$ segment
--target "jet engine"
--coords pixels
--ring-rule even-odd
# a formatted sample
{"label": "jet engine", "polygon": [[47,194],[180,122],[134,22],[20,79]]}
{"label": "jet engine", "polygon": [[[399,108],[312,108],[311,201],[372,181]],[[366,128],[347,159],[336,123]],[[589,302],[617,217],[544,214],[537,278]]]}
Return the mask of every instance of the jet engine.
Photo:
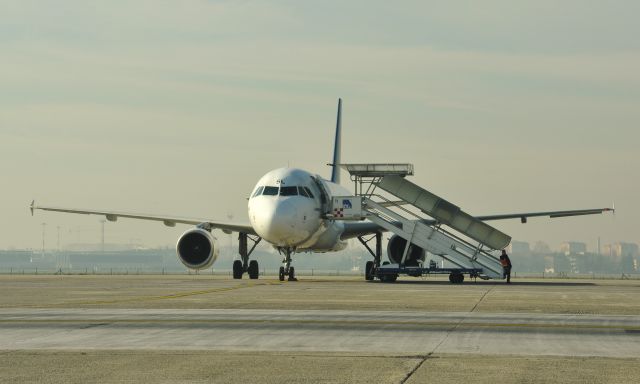
{"label": "jet engine", "polygon": [[200,228],[193,228],[182,234],[177,243],[176,249],[179,260],[188,268],[193,269],[205,269],[209,267],[214,263],[218,256],[219,252],[215,239],[210,232]]}
{"label": "jet engine", "polygon": [[[393,235],[388,241],[387,254],[391,263],[400,264],[406,245],[407,241],[403,238],[397,235]],[[415,245],[410,245],[405,263],[405,266],[418,266],[419,262],[424,262],[425,258],[425,250]]]}

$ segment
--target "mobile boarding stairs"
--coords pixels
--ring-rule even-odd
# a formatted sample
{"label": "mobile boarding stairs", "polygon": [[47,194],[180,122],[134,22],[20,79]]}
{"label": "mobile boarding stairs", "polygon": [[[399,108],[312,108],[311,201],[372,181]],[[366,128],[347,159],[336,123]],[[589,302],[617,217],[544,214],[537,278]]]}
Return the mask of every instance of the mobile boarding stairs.
{"label": "mobile boarding stairs", "polygon": [[[381,253],[381,233],[376,234],[376,249],[374,253],[368,245],[363,236],[358,238],[374,257],[374,261],[366,262],[365,275],[367,280],[379,279],[385,282],[394,282],[401,273],[412,276],[421,276],[425,274],[449,274],[449,280],[453,283],[461,283],[464,279],[464,274],[485,279],[503,279],[503,269],[499,258],[491,254],[491,251],[504,249],[511,242],[511,237],[502,232],[462,211],[459,207],[407,180],[406,176],[413,175],[413,164],[341,164],[341,167],[349,172],[355,184],[355,196],[333,196],[330,213],[326,217],[336,220],[368,220],[406,240],[406,245],[400,262],[394,264],[380,263]],[[433,255],[439,256],[455,267],[448,268],[440,267],[433,260],[425,267],[421,262],[416,265],[404,265],[412,245],[419,247]],[[378,189],[400,200],[394,201],[376,193]],[[404,207],[408,205],[413,206],[413,211]],[[425,218],[422,214],[427,214],[431,218]],[[420,214],[414,212],[416,207]]]}

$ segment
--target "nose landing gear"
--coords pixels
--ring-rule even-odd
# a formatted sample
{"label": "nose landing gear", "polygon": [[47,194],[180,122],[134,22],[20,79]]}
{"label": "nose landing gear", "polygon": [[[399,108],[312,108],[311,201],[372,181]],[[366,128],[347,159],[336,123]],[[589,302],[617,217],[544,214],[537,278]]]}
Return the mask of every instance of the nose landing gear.
{"label": "nose landing gear", "polygon": [[288,247],[286,248],[281,248],[277,249],[281,252],[284,251],[285,257],[282,262],[283,266],[280,267],[279,272],[279,280],[284,282],[285,276],[288,276],[288,281],[297,281],[297,278],[295,276],[295,269],[291,265],[292,260],[291,256],[293,249]]}

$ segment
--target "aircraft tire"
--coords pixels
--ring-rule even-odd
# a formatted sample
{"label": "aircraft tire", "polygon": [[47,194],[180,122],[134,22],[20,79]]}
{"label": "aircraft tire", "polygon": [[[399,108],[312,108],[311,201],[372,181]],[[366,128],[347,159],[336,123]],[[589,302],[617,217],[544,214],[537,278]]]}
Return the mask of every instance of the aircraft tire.
{"label": "aircraft tire", "polygon": [[284,271],[284,267],[281,266],[279,270],[279,281],[284,281],[284,275],[285,277]]}
{"label": "aircraft tire", "polygon": [[294,267],[290,267],[289,269],[289,273],[288,280],[291,281],[297,281],[297,279],[295,277],[295,271]]}
{"label": "aircraft tire", "polygon": [[233,278],[236,279],[242,279],[243,271],[244,273],[242,263],[240,260],[235,260],[233,263]]}
{"label": "aircraft tire", "polygon": [[374,279],[373,273],[373,269],[374,265],[373,261],[367,261],[365,265],[365,280],[370,281]]}
{"label": "aircraft tire", "polygon": [[250,279],[258,279],[259,277],[259,268],[258,261],[256,260],[251,260],[249,263],[248,272]]}

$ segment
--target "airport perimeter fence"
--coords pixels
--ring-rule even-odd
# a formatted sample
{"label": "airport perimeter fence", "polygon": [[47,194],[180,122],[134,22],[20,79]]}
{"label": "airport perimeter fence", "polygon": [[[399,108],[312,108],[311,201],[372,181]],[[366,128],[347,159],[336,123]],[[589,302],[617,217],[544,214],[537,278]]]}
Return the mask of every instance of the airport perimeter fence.
{"label": "airport perimeter fence", "polygon": [[[115,275],[119,276],[126,275],[173,275],[232,276],[232,269],[211,269],[200,271],[169,269],[129,268],[89,268],[53,269],[14,267],[0,267],[0,275]],[[640,273],[572,273],[558,272],[554,273],[514,272],[511,278],[546,279],[581,279],[604,280],[640,280]],[[295,269],[296,276],[325,276],[364,277],[364,272],[359,270],[321,269]],[[259,276],[272,277],[277,277],[279,273],[278,269],[262,269]],[[423,279],[438,277],[446,277],[446,275],[432,274],[422,276]]]}
{"label": "airport perimeter fence", "polygon": [[[190,270],[164,269],[132,268],[103,268],[99,269],[89,268],[61,269],[26,268],[20,267],[14,268],[10,267],[8,268],[0,268],[0,275],[191,275],[232,276],[233,273],[231,269],[212,269],[197,271]],[[360,271],[344,270],[336,269],[331,270],[325,269],[297,269],[296,267],[295,272],[296,276],[364,276],[364,273]],[[262,269],[259,276],[278,276],[279,272],[278,269]]]}

